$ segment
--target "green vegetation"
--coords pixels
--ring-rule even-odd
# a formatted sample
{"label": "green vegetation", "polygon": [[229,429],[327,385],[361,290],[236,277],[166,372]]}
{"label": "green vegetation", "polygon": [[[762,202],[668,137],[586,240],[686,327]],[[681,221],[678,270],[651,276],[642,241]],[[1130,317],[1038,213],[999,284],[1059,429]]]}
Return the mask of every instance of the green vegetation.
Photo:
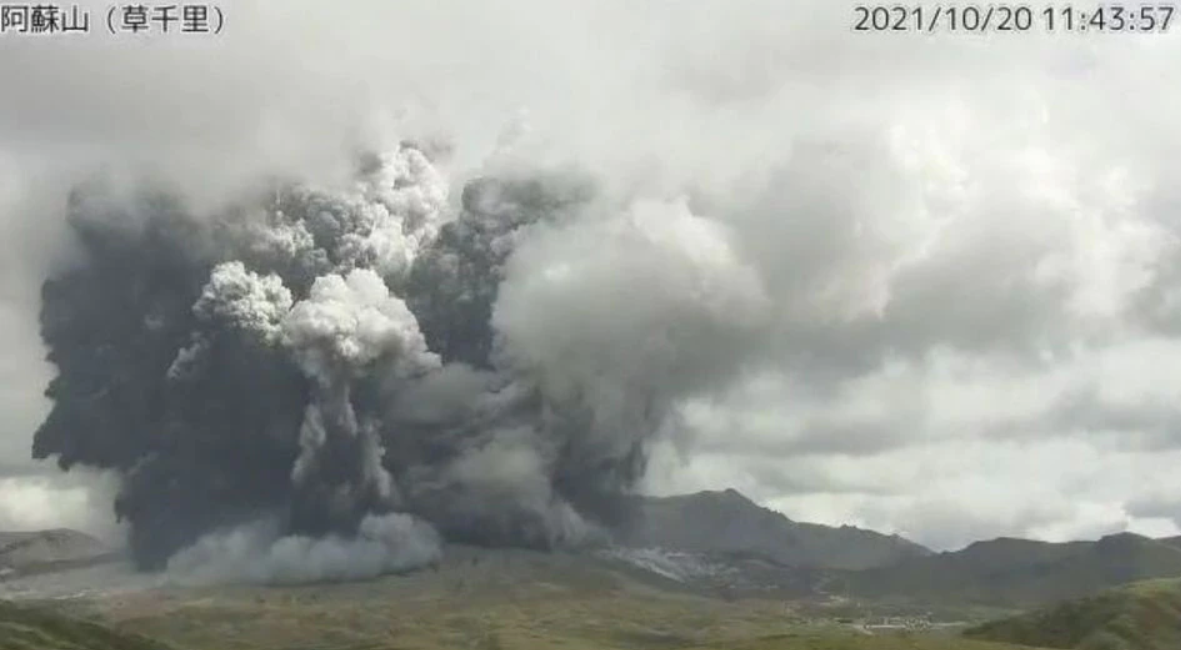
{"label": "green vegetation", "polygon": [[120,627],[167,640],[183,648],[229,650],[431,649],[462,648],[527,650],[533,648],[566,648],[570,650],[604,650],[610,648],[680,648],[706,643],[735,641],[791,631],[792,623],[781,604],[761,602],[735,603],[670,594],[612,591],[571,592],[551,584],[538,584],[534,594],[525,595],[507,589],[503,597],[482,593],[366,594],[359,590],[347,594],[329,589],[260,590],[235,594],[150,599],[146,596],[125,599],[106,617],[117,618]]}
{"label": "green vegetation", "polygon": [[464,604],[426,601],[419,603],[372,602],[352,604],[291,600],[268,603],[193,603],[126,623],[131,627],[155,633],[183,648],[199,650],[432,650],[467,648],[479,650],[822,650],[1018,650],[1016,646],[929,632],[869,634],[844,624],[806,624],[785,615],[777,604],[762,602],[724,603],[717,601],[660,597],[616,596],[569,597],[559,595],[552,599]]}
{"label": "green vegetation", "polygon": [[228,588],[169,594],[135,594],[93,604],[90,614],[118,622],[119,627],[166,640],[185,650],[435,650],[462,648],[481,650],[726,650],[1015,650],[1014,646],[983,642],[936,631],[907,633],[887,631],[874,634],[852,625],[805,616],[781,601],[759,600],[726,601],[658,590],[624,580],[590,580],[576,574],[540,576],[521,571],[534,580],[505,584],[497,576],[481,575],[477,565],[469,575],[449,574],[445,569],[432,580],[391,578],[371,583],[278,589]]}
{"label": "green vegetation", "polygon": [[1175,650],[1181,647],[1181,580],[1154,580],[1107,591],[1093,596],[1070,601],[1030,613],[985,624],[968,630],[965,634],[970,637],[1058,648],[1069,648],[1083,650]]}
{"label": "green vegetation", "polygon": [[166,646],[136,635],[120,633],[96,623],[74,619],[43,609],[14,605],[0,601],[0,650],[165,650]]}
{"label": "green vegetation", "polygon": [[[1016,646],[962,638],[934,632],[887,632],[872,635],[847,624],[804,622],[779,603],[760,601],[727,602],[668,594],[624,590],[572,593],[553,585],[539,584],[531,596],[511,591],[502,599],[486,593],[451,594],[428,593],[418,599],[394,589],[383,598],[359,585],[297,589],[227,589],[224,593],[140,594],[92,604],[120,617],[117,629],[133,629],[169,640],[176,649],[192,650],[440,650],[458,648],[481,650],[912,650],[1019,650]],[[0,650],[161,650],[165,646],[100,625],[40,610],[6,607],[0,610]]]}

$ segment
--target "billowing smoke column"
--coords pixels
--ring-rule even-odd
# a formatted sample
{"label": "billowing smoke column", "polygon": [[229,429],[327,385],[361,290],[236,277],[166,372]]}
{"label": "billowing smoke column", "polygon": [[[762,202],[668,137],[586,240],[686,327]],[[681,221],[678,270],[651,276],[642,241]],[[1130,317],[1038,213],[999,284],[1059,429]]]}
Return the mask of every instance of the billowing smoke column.
{"label": "billowing smoke column", "polygon": [[216,218],[192,218],[167,195],[118,202],[99,188],[80,189],[71,198],[71,224],[86,255],[77,266],[45,282],[41,328],[58,374],[46,391],[54,407],[34,438],[34,457],[117,470],[125,478],[115,512],[130,523],[132,553],[140,565],[209,578],[288,582],[364,576],[426,564],[439,553],[439,539],[548,548],[591,540],[625,516],[621,498],[643,474],[646,443],[666,422],[676,398],[698,391],[737,367],[735,349],[758,326],[765,301],[757,277],[731,254],[723,228],[689,213],[683,204],[642,204],[592,218],[590,184],[566,177],[479,178],[465,185],[459,210],[450,208],[446,183],[422,149],[407,144],[388,155],[366,157],[347,193],[284,184]]}

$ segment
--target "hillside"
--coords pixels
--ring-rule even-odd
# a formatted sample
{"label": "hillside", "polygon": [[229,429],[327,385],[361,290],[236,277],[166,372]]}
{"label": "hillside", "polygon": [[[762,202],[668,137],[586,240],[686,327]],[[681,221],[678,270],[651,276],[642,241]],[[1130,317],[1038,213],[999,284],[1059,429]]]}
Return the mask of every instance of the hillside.
{"label": "hillside", "polygon": [[361,582],[278,588],[235,586],[195,589],[164,589],[101,595],[88,600],[57,601],[75,616],[102,620],[118,627],[194,650],[438,650],[455,648],[522,650],[561,648],[568,650],[646,650],[746,648],[752,650],[1010,650],[1014,647],[963,639],[944,632],[872,633],[839,615],[825,616],[805,612],[779,598],[722,599],[705,597],[616,562],[585,555],[502,549],[452,548],[437,569]]}
{"label": "hillside", "polygon": [[733,489],[662,498],[640,497],[635,503],[637,512],[632,526],[618,532],[617,541],[632,547],[652,547],[691,552],[733,552],[758,554],[787,566],[812,568],[859,569],[891,565],[905,559],[920,558],[930,554],[930,550],[902,538],[848,526],[834,527],[796,522],[780,513],[761,507]]}
{"label": "hillside", "polygon": [[1161,580],[1134,584],[1095,595],[1062,603],[1030,613],[985,624],[968,630],[965,634],[970,637],[1049,647],[1085,650],[1175,650],[1181,647],[1181,580]]}
{"label": "hillside", "polygon": [[1033,606],[1067,598],[1078,597],[1107,588],[1139,580],[1181,576],[1181,547],[1133,534],[1124,533],[1109,536],[1093,542],[1050,543],[1006,538],[975,543],[962,550],[906,560],[892,566],[845,574],[833,586],[839,591],[865,598],[903,598],[917,602],[958,602],[1010,607]]}
{"label": "hillside", "polygon": [[66,617],[47,610],[23,607],[0,601],[0,650],[166,650],[167,646],[136,635],[120,633],[98,624]]}
{"label": "hillside", "polygon": [[1174,536],[1176,537],[1163,538],[1159,538],[1157,541],[1167,544],[1172,546],[1181,547],[1181,536]]}
{"label": "hillside", "polygon": [[98,540],[81,532],[67,529],[55,529],[42,531],[24,532],[0,532],[0,580],[18,575],[82,566],[111,559],[114,553]]}

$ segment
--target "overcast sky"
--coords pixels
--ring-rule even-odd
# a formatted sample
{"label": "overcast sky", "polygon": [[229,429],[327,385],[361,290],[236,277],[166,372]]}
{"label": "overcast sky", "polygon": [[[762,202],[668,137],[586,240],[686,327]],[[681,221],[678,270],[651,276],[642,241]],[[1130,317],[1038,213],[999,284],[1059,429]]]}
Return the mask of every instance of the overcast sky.
{"label": "overcast sky", "polygon": [[426,134],[451,142],[455,178],[480,168],[497,145],[515,137],[518,164],[572,162],[594,174],[609,191],[643,200],[691,196],[694,210],[724,226],[737,259],[755,273],[771,304],[761,363],[723,389],[683,404],[678,433],[658,447],[646,487],[660,493],[733,487],[795,519],[874,527],[942,549],[1003,535],[1059,540],[1130,530],[1159,536],[1181,531],[1181,213],[1181,32],[1133,36],[1016,34],[988,36],[854,33],[851,4],[773,0],[609,1],[503,0],[326,3],[235,0],[224,4],[227,23],[221,36],[112,36],[101,30],[106,5],[94,4],[95,33],[84,36],[0,36],[0,528],[70,525],[106,532],[110,481],[61,477],[27,460],[33,432],[48,408],[40,394],[51,373],[36,332],[37,291],[46,273],[71,257],[60,217],[66,189],[94,167],[150,171],[208,209],[258,173],[279,171],[318,179],[338,173],[349,146]]}

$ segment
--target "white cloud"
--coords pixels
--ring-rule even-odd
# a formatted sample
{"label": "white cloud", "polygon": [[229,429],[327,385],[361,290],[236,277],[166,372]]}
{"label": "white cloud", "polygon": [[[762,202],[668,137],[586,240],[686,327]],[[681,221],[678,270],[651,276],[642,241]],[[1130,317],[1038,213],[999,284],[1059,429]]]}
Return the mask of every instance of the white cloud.
{"label": "white cloud", "polygon": [[0,478],[0,531],[22,531],[66,527],[84,531],[113,544],[122,543],[122,528],[114,522],[112,500],[115,489],[113,477],[76,472],[66,477],[27,474]]}

